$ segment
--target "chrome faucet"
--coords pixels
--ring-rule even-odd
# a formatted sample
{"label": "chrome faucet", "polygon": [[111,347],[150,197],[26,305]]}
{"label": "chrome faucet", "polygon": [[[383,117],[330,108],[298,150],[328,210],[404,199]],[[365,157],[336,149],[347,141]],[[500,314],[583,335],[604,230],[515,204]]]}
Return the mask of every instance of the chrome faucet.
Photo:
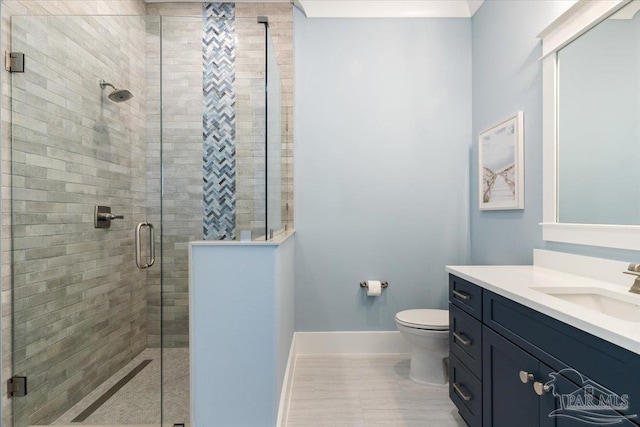
{"label": "chrome faucet", "polygon": [[628,271],[625,271],[622,273],[627,274],[633,275],[636,277],[632,286],[629,290],[630,293],[640,294],[640,264],[635,263],[631,263],[628,267]]}

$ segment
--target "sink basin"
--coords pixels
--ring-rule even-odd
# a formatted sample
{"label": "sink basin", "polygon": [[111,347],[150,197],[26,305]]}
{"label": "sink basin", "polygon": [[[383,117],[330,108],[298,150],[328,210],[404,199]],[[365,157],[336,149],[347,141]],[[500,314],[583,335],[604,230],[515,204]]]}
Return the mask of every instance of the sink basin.
{"label": "sink basin", "polygon": [[595,287],[532,287],[531,289],[566,301],[594,311],[626,321],[640,323],[640,295],[635,295],[630,293]]}

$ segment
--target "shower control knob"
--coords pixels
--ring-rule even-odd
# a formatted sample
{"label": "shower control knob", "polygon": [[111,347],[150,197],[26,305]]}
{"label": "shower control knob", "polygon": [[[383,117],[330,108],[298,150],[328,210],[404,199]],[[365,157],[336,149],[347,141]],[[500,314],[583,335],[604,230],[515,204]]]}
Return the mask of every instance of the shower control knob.
{"label": "shower control knob", "polygon": [[122,215],[117,215],[109,213],[105,213],[107,214],[104,214],[104,220],[109,221],[116,219],[124,219],[124,216]]}
{"label": "shower control knob", "polygon": [[124,219],[124,215],[116,215],[111,213],[111,208],[107,206],[94,206],[94,228],[110,228],[111,221],[115,219]]}

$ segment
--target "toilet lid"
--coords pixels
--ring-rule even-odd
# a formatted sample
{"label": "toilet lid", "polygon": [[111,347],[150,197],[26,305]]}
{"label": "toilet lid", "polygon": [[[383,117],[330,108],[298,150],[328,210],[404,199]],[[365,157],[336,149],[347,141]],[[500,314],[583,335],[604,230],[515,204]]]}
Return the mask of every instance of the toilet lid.
{"label": "toilet lid", "polygon": [[415,309],[411,310],[402,311],[396,314],[396,321],[402,325],[421,329],[440,330],[447,330],[449,327],[449,315],[448,310],[428,309]]}

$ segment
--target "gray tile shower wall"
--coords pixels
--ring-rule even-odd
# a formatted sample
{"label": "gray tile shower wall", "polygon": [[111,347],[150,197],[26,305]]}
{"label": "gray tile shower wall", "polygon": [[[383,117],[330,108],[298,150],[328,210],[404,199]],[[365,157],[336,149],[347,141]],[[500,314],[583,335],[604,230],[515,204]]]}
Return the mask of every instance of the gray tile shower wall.
{"label": "gray tile shower wall", "polygon": [[[264,26],[257,24],[257,16],[264,15],[269,17],[271,33],[273,38],[282,79],[282,103],[284,110],[282,117],[282,202],[282,217],[291,228],[293,224],[293,42],[292,5],[283,3],[236,3],[236,33],[237,37],[236,60],[236,160],[237,164],[236,191],[236,230],[264,229],[264,181],[257,182],[254,177],[263,177],[264,151],[264,52]],[[156,3],[147,5],[147,14],[152,15],[202,17],[202,3]],[[163,75],[164,86],[190,85],[183,80],[179,82],[170,70]],[[189,53],[181,52],[187,55],[202,55],[201,46],[193,45],[189,38]],[[202,111],[189,111],[189,120],[195,120],[196,116],[201,117]],[[196,70],[190,68],[184,72],[196,79]],[[164,120],[172,119],[165,111]]]}
{"label": "gray tile shower wall", "polygon": [[[148,273],[148,342],[150,347],[159,347],[162,339],[164,347],[188,347],[188,241],[202,240],[203,220],[203,180],[202,176],[203,156],[202,118],[203,110],[202,79],[202,4],[197,4],[196,16],[162,16],[162,76],[163,98],[162,133],[160,129],[160,111],[156,107],[159,103],[150,98],[147,113],[147,201],[149,222],[160,224],[161,173],[160,152],[162,142],[163,191],[162,198],[162,263],[151,268]],[[151,97],[159,97],[160,85],[159,17],[150,17],[148,21],[147,62],[147,91]],[[158,4],[149,11],[153,14],[164,15],[166,9],[173,12],[172,4]],[[160,247],[160,234],[156,233],[157,251]],[[161,297],[162,301],[162,332],[160,328]],[[163,286],[161,295],[161,269]]]}
{"label": "gray tile shower wall", "polygon": [[[142,18],[48,18],[15,18],[12,45],[11,20],[14,15],[142,15],[145,11],[143,0],[89,1],[4,0],[2,4],[2,48],[20,50],[28,54],[28,72],[23,75],[2,75],[2,202],[3,206],[2,243],[2,377],[26,372],[29,377],[29,396],[15,401],[15,427],[50,421],[131,359],[146,346],[145,274],[137,272],[133,266],[133,237],[130,227],[146,210],[144,155],[145,132],[144,61],[137,53],[144,50],[144,24]],[[107,230],[93,230],[93,204],[109,204],[126,218]],[[114,104],[103,95],[98,83],[100,77],[133,91],[135,98],[125,104]],[[11,405],[2,386],[3,425],[11,425]],[[11,333],[15,335],[16,348],[12,350]],[[78,41],[74,43],[65,41],[67,34]],[[11,296],[15,296],[15,312],[12,312]]]}
{"label": "gray tile shower wall", "polygon": [[[37,413],[16,404],[18,419],[33,415],[28,422],[52,418],[76,397],[83,396],[146,345],[152,347],[160,345],[160,265],[146,273],[147,287],[143,287],[145,274],[133,269],[133,226],[146,218],[158,226],[160,222],[160,127],[159,18],[149,17],[131,24],[133,18],[88,20],[79,27],[54,26],[53,36],[36,27],[29,29],[31,40],[44,47],[67,30],[82,41],[57,50],[58,58],[71,52],[73,60],[63,63],[50,62],[55,71],[29,80],[25,76],[23,99],[12,101],[11,74],[2,74],[2,378],[12,375],[12,306],[14,270],[16,275],[16,320],[24,325],[16,328],[16,366],[41,361],[48,374],[33,376],[32,405],[42,405]],[[188,346],[188,294],[187,241],[202,239],[202,3],[162,3],[145,5],[144,0],[3,0],[2,6],[2,50],[11,49],[11,18],[16,15],[165,15],[164,38],[164,153],[165,171],[164,226],[164,345],[171,347]],[[242,99],[236,111],[243,123],[238,142],[246,144],[237,161],[244,157],[246,174],[239,178],[238,195],[246,195],[246,204],[238,203],[238,230],[260,225],[263,215],[254,218],[252,210],[258,189],[253,179],[255,161],[262,161],[250,151],[262,142],[263,123],[252,121],[259,111],[244,108],[250,105],[264,108],[263,93],[251,104],[253,84],[263,89],[264,51],[264,28],[255,22],[258,15],[269,16],[282,77],[283,99],[283,202],[293,203],[293,123],[292,6],[284,4],[238,4],[236,17],[247,22],[247,28],[238,30],[239,45],[238,76],[250,84],[237,86]],[[90,102],[96,90],[98,76],[133,91],[135,98],[126,104],[114,104],[99,96],[97,105]],[[93,230],[88,213],[95,203],[110,204],[127,217],[109,230]],[[82,366],[86,349],[73,356],[62,351],[69,342],[74,349],[103,341],[110,347],[96,349],[87,365]],[[42,316],[26,319],[28,303],[60,313],[60,319]],[[94,317],[83,319],[82,305],[90,302],[110,308],[106,313],[97,309]],[[2,386],[3,425],[11,425],[12,407]],[[12,166],[12,122],[22,146]],[[16,216],[12,218],[12,167],[17,191]],[[283,218],[291,225],[294,212],[283,203]],[[31,110],[39,113],[34,120],[24,118]],[[36,51],[36,64],[48,54]],[[57,385],[45,394],[44,382]],[[56,117],[45,126],[43,116]],[[78,332],[86,325],[92,332]],[[185,21],[169,17],[192,17]],[[44,201],[43,191],[51,191]],[[28,225],[39,220],[41,225]]]}
{"label": "gray tile shower wall", "polygon": [[[147,111],[147,201],[149,222],[160,223],[160,143],[161,137],[165,175],[163,201],[163,312],[163,344],[167,347],[188,346],[188,288],[187,241],[202,240],[203,186],[202,172],[203,140],[203,119],[202,3],[158,3],[148,5],[147,14],[162,16],[163,59],[162,76],[163,96],[162,137],[160,133],[160,112],[155,106],[160,104],[152,97],[159,96],[159,20],[149,17],[147,27],[147,88],[149,104]],[[264,230],[264,213],[254,221],[254,205],[264,205],[264,187],[255,188],[254,150],[265,142],[259,107],[264,108],[264,28],[255,21],[258,15],[269,15],[283,81],[283,101],[287,114],[283,114],[283,200],[292,205],[292,125],[293,91],[292,68],[292,6],[284,4],[240,3],[236,5],[236,31],[238,44],[236,54],[236,89],[237,173],[236,230],[250,229],[261,221]],[[148,344],[156,347],[160,345],[160,268],[151,268],[148,277]],[[284,217],[292,224],[293,213],[291,208],[287,216],[283,206]]]}
{"label": "gray tile shower wall", "polygon": [[257,16],[268,16],[270,29],[274,44],[282,81],[282,104],[283,108],[282,121],[282,220],[291,228],[293,224],[293,40],[292,5],[284,3],[237,3],[236,8],[236,30],[238,37],[236,56],[237,70],[236,74],[237,98],[237,180],[236,189],[237,193],[236,226],[237,230],[254,230],[254,236],[265,231],[264,151],[265,127],[265,104],[264,100],[265,58],[264,27],[256,22]]}

